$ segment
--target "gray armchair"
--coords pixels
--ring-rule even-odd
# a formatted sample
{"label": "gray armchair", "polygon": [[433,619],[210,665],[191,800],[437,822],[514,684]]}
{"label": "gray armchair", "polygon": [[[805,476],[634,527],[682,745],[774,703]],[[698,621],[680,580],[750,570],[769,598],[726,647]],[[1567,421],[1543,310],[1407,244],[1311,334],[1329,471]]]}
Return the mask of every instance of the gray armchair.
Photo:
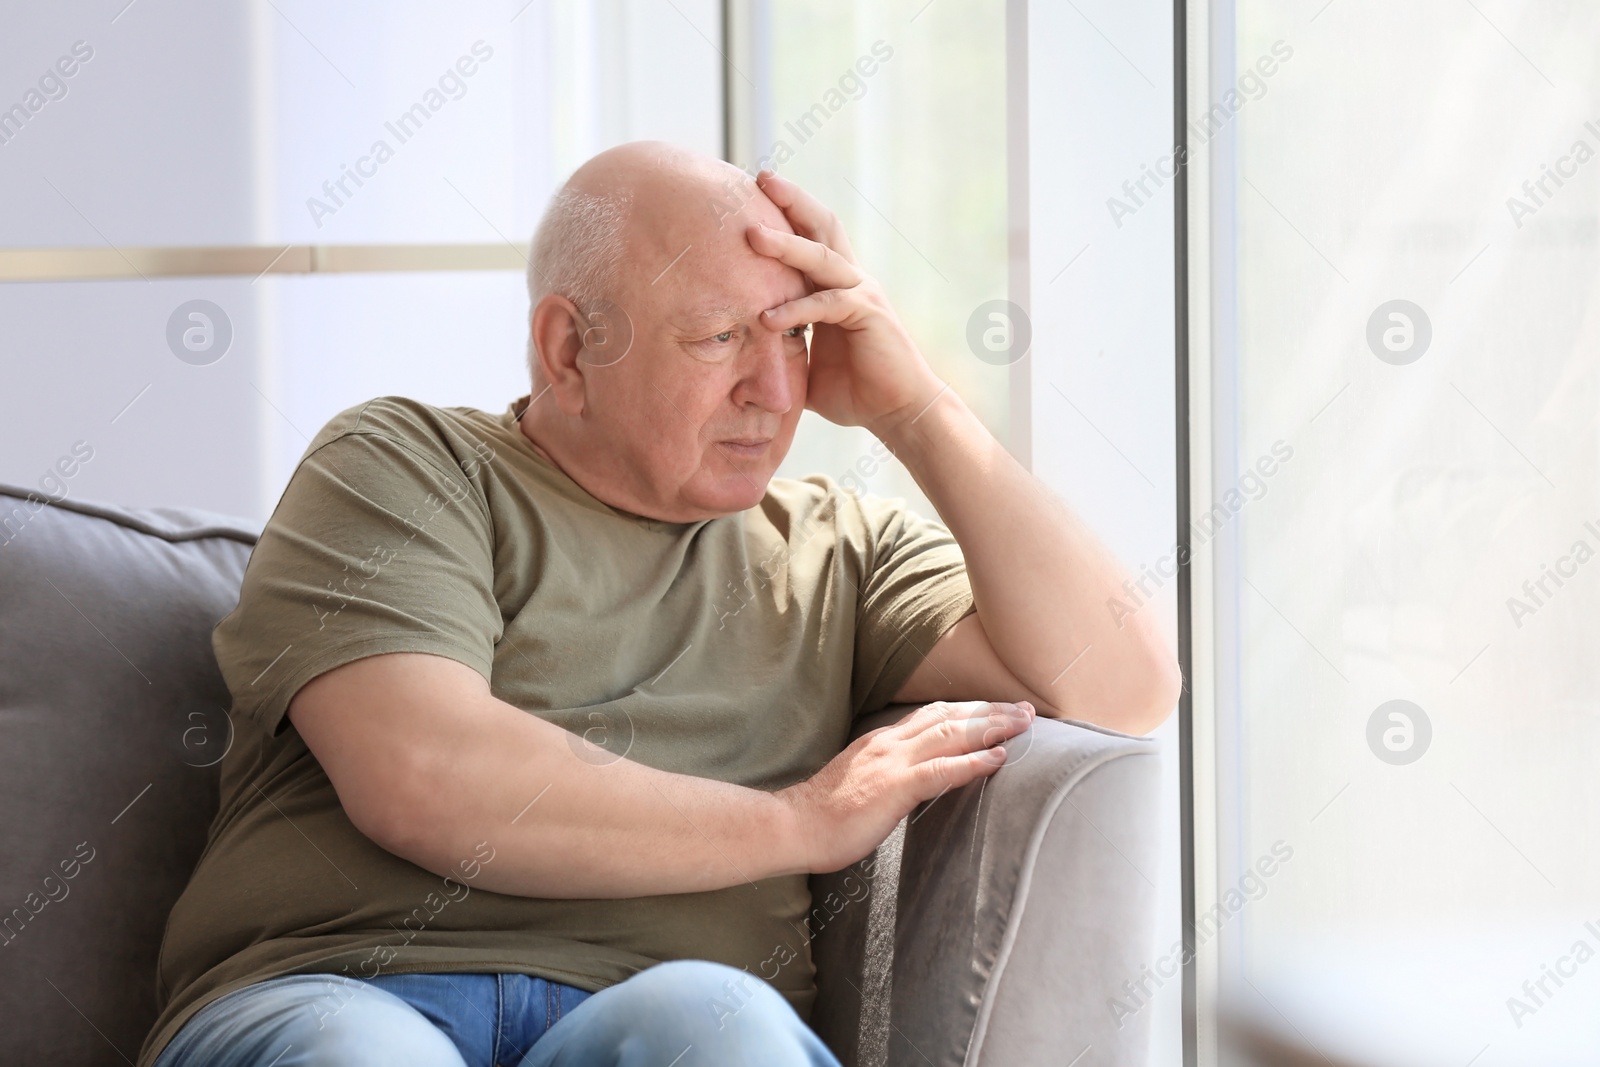
{"label": "gray armchair", "polygon": [[[66,500],[51,503],[24,489],[0,488],[0,900],[0,1063],[130,1063],[155,1015],[154,964],[167,914],[199,856],[218,800],[218,763],[229,741],[228,696],[211,654],[210,629],[233,605],[256,531],[253,523],[191,510],[138,510]],[[870,859],[841,872],[813,877],[812,945],[820,989],[811,1024],[848,1067],[883,1064],[1087,1067],[1144,1063],[1147,1019],[1141,1015],[1119,1028],[1107,1004],[1150,958],[1154,892],[1141,872],[1154,870],[1157,762],[1153,743],[1081,725],[1041,720],[1010,744],[1010,761],[996,776],[920,807]],[[908,708],[873,715],[862,730],[893,721]]]}

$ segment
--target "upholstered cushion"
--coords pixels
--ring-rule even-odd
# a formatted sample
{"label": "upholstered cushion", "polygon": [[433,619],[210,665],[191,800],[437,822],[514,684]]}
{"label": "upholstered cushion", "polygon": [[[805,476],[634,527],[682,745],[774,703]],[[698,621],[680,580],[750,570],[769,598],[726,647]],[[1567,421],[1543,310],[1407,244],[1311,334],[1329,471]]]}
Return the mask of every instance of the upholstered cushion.
{"label": "upholstered cushion", "polygon": [[217,801],[217,766],[229,739],[228,697],[211,654],[210,629],[233,606],[255,531],[241,521],[192,511],[138,510],[45,500],[36,492],[0,485],[0,1020],[0,1064],[122,1065],[135,1056],[155,1013],[155,964],[166,916],[200,854]]}

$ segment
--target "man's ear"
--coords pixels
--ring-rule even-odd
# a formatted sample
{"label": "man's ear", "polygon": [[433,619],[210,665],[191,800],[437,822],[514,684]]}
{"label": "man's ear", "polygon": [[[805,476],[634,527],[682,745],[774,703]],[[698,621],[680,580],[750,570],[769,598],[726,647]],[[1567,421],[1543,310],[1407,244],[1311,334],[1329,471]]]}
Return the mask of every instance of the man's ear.
{"label": "man's ear", "polygon": [[577,307],[565,297],[552,294],[544,296],[534,309],[530,328],[538,362],[551,393],[562,413],[570,418],[582,414],[585,402],[584,372],[587,368],[581,357],[584,353],[581,315]]}

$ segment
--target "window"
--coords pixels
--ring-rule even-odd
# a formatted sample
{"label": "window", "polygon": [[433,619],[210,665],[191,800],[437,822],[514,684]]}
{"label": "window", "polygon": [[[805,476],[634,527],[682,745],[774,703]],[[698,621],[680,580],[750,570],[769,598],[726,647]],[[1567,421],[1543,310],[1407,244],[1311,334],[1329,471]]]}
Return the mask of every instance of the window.
{"label": "window", "polygon": [[[7,387],[34,399],[0,427],[8,478],[29,485],[78,439],[95,450],[68,490],[75,496],[197,506],[265,519],[312,434],[338,410],[376,395],[399,393],[498,411],[526,389],[525,247],[550,192],[583,160],[615,142],[658,136],[716,155],[721,145],[720,5],[709,0],[510,5],[484,2],[408,8],[259,1],[237,6],[132,4],[94,19],[66,8],[42,10],[4,44],[8,68],[51,76],[48,101],[20,125],[0,126],[0,188],[10,209],[0,216],[0,267],[17,284],[0,286],[0,311],[7,324]],[[206,300],[214,347],[176,358],[166,333],[183,336],[193,300]]]}
{"label": "window", "polygon": [[1211,493],[1193,504],[1197,515],[1234,490],[1239,502],[1214,520],[1215,594],[1195,625],[1216,627],[1216,879],[1201,885],[1200,914],[1220,904],[1227,916],[1213,942],[1225,1008],[1333,1059],[1377,1063],[1580,1064],[1600,1045],[1591,957],[1599,947],[1600,854],[1594,841],[1600,798],[1592,784],[1599,690],[1590,645],[1599,587],[1589,565],[1600,546],[1596,461],[1596,245],[1600,133],[1593,59],[1600,11],[1478,2],[1439,8],[1343,1],[1292,6],[1243,0],[1210,5],[1208,92],[1188,105],[1211,195],[1190,202],[1209,221],[1210,256],[1190,263],[1211,284]]}

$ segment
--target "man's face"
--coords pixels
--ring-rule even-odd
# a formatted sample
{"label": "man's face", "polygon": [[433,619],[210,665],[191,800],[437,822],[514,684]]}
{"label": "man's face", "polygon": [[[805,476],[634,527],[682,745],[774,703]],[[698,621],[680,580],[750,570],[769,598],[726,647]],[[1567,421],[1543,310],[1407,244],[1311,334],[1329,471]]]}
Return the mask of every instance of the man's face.
{"label": "man's face", "polygon": [[[598,471],[607,482],[624,485],[644,512],[667,521],[687,522],[755,507],[789,448],[806,400],[808,353],[804,329],[779,333],[764,327],[759,314],[811,291],[800,272],[753,251],[743,233],[751,221],[793,233],[783,213],[737,171],[738,193],[708,187],[708,203],[689,202],[659,225],[646,221],[634,229],[615,302],[631,321],[632,341],[626,355],[610,366],[590,368],[589,416],[608,439],[605,462]],[[736,211],[718,218],[717,200]]]}

